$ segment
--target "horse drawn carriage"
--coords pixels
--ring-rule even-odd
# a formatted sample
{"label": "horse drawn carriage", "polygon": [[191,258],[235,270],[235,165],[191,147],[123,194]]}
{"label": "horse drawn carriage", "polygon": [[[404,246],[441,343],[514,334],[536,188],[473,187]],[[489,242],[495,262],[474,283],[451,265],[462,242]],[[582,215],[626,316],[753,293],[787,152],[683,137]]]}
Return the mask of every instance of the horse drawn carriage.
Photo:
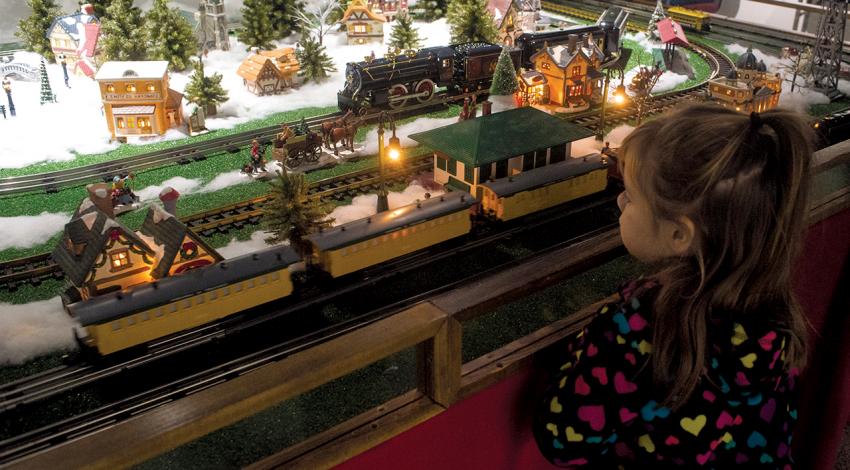
{"label": "horse drawn carriage", "polygon": [[305,125],[300,126],[294,130],[289,126],[284,124],[281,131],[273,140],[272,157],[283,165],[291,169],[299,166],[305,161],[309,163],[314,163],[318,161],[320,157],[323,140],[317,133],[312,131]]}

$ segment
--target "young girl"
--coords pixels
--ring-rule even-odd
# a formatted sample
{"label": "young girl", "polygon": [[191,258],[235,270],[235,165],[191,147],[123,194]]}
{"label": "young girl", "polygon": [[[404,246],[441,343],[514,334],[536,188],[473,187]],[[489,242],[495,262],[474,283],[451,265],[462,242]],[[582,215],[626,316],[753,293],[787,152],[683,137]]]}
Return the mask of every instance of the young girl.
{"label": "young girl", "polygon": [[792,430],[797,417],[794,383],[805,357],[805,325],[802,313],[791,292],[791,268],[805,226],[811,150],[810,128],[799,118],[788,111],[742,114],[713,105],[693,105],[641,125],[623,143],[621,151],[625,190],[619,197],[621,237],[628,251],[639,260],[662,265],[657,275],[630,283],[621,293],[622,301],[605,306],[586,328],[568,345],[555,381],[536,416],[534,433],[543,455],[556,465],[590,468],[659,468],[673,465],[724,469],[737,466],[789,469],[793,462],[790,451]]}

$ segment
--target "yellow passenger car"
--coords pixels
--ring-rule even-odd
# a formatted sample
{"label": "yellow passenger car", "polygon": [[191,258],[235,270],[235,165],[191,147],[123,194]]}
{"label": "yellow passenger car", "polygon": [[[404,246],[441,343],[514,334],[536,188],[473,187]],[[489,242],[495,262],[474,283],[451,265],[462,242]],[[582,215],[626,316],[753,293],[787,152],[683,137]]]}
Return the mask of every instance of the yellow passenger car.
{"label": "yellow passenger car", "polygon": [[604,190],[607,185],[608,174],[606,162],[598,153],[579,158],[570,158],[566,161],[523,172],[513,176],[481,184],[483,189],[481,201],[482,214],[505,221],[510,220]]}
{"label": "yellow passenger car", "polygon": [[698,31],[710,31],[710,22],[711,16],[707,13],[702,11],[690,9],[679,6],[674,6],[667,9],[667,11],[669,16],[677,22]]}
{"label": "yellow passenger car", "polygon": [[96,349],[100,354],[105,355],[211,322],[233,314],[289,295],[293,289],[288,267],[300,259],[292,249],[286,246],[278,246],[221,262],[126,290],[107,294],[66,306],[68,311],[80,324],[77,333],[78,340],[85,345]]}
{"label": "yellow passenger car", "polygon": [[469,208],[476,202],[470,194],[458,191],[435,197],[413,204],[382,212],[367,218],[356,220],[307,237],[313,246],[313,263],[334,277],[345,275],[419,250],[468,233],[471,229]]}

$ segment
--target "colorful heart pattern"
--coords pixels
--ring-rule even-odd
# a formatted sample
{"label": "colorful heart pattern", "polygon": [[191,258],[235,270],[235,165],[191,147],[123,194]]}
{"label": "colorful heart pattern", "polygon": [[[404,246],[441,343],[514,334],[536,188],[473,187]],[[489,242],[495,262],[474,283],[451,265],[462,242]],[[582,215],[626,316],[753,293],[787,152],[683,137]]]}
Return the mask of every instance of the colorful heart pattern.
{"label": "colorful heart pattern", "polygon": [[606,305],[595,319],[569,344],[558,376],[541,408],[544,417],[534,431],[544,455],[556,464],[571,467],[598,468],[600,454],[644,463],[635,468],[655,468],[660,461],[686,467],[697,465],[718,468],[759,464],[772,468],[787,468],[791,462],[790,437],[798,413],[791,399],[797,371],[784,372],[786,334],[766,329],[741,315],[738,323],[721,316],[711,318],[710,333],[722,332],[724,336],[711,338],[705,370],[709,380],[701,380],[690,399],[675,412],[662,404],[662,396],[653,388],[651,368],[653,317],[642,310],[654,304],[635,297],[651,290],[633,284],[622,291],[632,293],[624,303]]}

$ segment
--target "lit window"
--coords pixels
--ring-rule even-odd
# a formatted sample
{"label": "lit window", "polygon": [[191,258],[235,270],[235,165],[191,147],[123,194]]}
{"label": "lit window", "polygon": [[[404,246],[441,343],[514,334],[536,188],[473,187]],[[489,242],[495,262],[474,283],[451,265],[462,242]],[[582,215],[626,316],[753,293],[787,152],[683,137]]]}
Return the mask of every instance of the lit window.
{"label": "lit window", "polygon": [[125,123],[124,118],[119,118],[121,117],[117,118],[117,124],[118,128],[122,129],[125,128]]}
{"label": "lit window", "polygon": [[354,33],[366,33],[366,25],[364,24],[355,24],[354,27]]}
{"label": "lit window", "polygon": [[115,92],[115,88],[113,84],[108,84],[106,87],[106,91],[111,93]]}
{"label": "lit window", "polygon": [[132,93],[136,92],[136,88],[135,84],[127,84],[125,88],[128,93]]}
{"label": "lit window", "polygon": [[156,91],[155,90],[155,86],[153,83],[149,83],[148,85],[147,83],[147,91],[152,92]]}
{"label": "lit window", "polygon": [[129,253],[127,249],[120,250],[110,253],[111,267],[111,272],[119,271],[127,268],[131,266],[129,259]]}

